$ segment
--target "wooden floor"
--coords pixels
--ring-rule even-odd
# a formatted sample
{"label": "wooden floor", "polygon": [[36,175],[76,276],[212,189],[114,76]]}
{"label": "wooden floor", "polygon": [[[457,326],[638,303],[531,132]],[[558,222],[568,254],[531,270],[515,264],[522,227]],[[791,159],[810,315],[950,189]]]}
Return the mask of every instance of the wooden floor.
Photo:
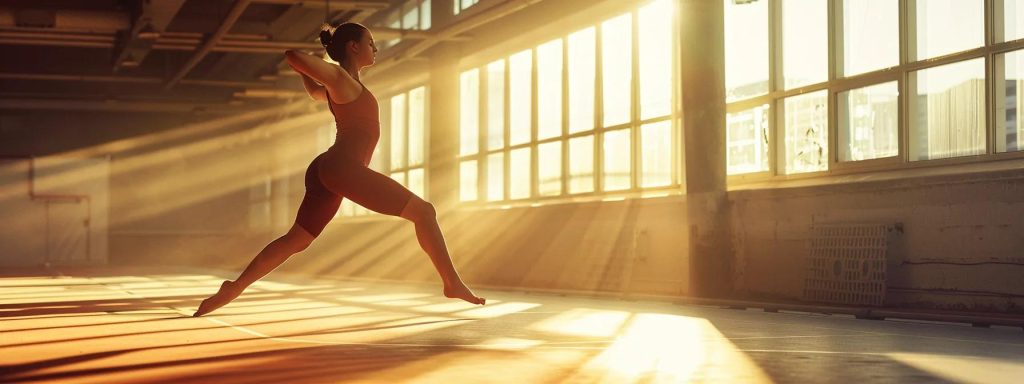
{"label": "wooden floor", "polygon": [[213,292],[224,277],[178,271],[103,268],[0,272],[0,382],[123,383],[305,383],[350,382],[480,383],[703,382],[742,383],[777,382],[805,383],[814,382],[938,382],[1019,383],[1024,374],[1024,331],[1007,328],[980,329],[961,325],[860,320],[847,317],[791,313],[770,313],[709,307],[479,290],[489,304],[479,308],[441,296],[439,287],[344,281],[273,280],[258,282],[235,302],[203,318],[189,317],[201,300]]}

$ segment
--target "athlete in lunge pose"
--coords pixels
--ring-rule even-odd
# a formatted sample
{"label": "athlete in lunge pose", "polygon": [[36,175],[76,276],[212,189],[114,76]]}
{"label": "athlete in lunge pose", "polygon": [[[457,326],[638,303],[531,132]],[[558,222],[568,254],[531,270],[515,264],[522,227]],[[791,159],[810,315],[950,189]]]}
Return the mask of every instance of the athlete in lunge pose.
{"label": "athlete in lunge pose", "polygon": [[401,217],[413,222],[419,244],[429,256],[444,284],[443,292],[446,297],[457,298],[476,304],[485,304],[485,299],[474,295],[461,279],[454,267],[436,218],[434,207],[392,179],[367,168],[380,134],[378,105],[374,96],[360,82],[359,70],[374,63],[377,48],[368,29],[357,23],[346,23],[334,28],[326,28],[320,35],[320,40],[331,58],[340,63],[340,68],[315,56],[290,50],[285,53],[289,65],[301,74],[304,86],[313,99],[326,101],[335,118],[338,130],[335,144],[313,160],[305,173],[305,194],[298,211],[296,222],[286,234],[270,242],[251,262],[236,280],[223,282],[217,293],[203,301],[193,316],[201,316],[225,305],[237,297],[250,285],[276,268],[292,255],[305,249],[321,232],[337,211],[343,197],[378,213]]}

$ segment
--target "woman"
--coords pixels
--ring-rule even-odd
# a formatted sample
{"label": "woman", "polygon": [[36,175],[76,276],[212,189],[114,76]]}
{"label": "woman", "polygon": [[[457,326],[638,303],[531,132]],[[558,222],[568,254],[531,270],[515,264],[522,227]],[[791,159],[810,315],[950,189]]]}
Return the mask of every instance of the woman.
{"label": "woman", "polygon": [[359,72],[363,68],[373,64],[377,50],[370,32],[360,24],[346,23],[335,28],[322,31],[319,37],[331,58],[340,63],[340,68],[315,56],[290,50],[285,53],[288,64],[301,75],[305,89],[313,99],[326,101],[336,120],[338,131],[334,145],[311,161],[305,175],[306,191],[298,211],[296,222],[286,234],[268,244],[251,262],[236,280],[223,282],[218,292],[202,302],[194,316],[201,316],[225,305],[238,296],[250,285],[270,272],[292,255],[305,249],[317,237],[339,208],[342,198],[348,198],[360,205],[378,213],[402,217],[414,223],[418,241],[429,256],[444,284],[443,292],[446,297],[463,299],[468,302],[482,305],[486,300],[476,296],[463,282],[454,268],[432,206],[395,181],[367,167],[380,133],[377,100],[360,82]]}

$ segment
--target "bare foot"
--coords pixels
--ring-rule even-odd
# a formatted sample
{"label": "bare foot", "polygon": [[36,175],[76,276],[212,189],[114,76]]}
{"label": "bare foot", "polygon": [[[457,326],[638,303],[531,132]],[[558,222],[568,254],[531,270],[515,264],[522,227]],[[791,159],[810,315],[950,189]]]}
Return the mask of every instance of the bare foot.
{"label": "bare foot", "polygon": [[221,286],[218,292],[203,301],[196,312],[193,315],[193,317],[198,317],[211,312],[227,304],[239,296],[241,293],[232,281],[224,281]]}
{"label": "bare foot", "polygon": [[449,298],[457,298],[475,304],[484,305],[487,299],[475,296],[469,288],[463,284],[458,286],[445,286],[443,291],[445,296]]}

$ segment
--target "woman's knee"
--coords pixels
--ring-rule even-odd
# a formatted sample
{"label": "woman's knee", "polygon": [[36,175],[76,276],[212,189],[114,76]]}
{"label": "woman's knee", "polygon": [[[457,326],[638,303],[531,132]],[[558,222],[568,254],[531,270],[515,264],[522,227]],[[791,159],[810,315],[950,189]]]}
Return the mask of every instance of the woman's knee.
{"label": "woman's knee", "polygon": [[428,221],[436,219],[436,210],[432,204],[415,196],[413,196],[406,205],[401,215],[402,217],[414,222]]}
{"label": "woman's knee", "polygon": [[315,238],[315,236],[309,233],[301,227],[296,225],[284,236],[282,238],[294,252],[300,252],[309,247],[309,246]]}

